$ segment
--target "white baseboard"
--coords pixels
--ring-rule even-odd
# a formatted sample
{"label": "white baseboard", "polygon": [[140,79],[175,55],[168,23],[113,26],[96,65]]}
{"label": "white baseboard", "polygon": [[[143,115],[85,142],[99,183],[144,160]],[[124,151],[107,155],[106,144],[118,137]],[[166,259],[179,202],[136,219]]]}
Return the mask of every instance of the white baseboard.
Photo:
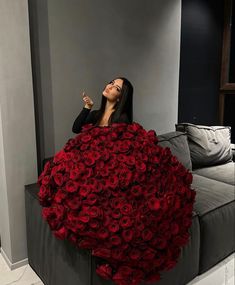
{"label": "white baseboard", "polygon": [[28,264],[28,258],[24,259],[14,263],[11,262],[6,254],[2,248],[0,248],[0,250],[1,254],[9,268],[11,269],[9,270],[13,270],[26,265]]}

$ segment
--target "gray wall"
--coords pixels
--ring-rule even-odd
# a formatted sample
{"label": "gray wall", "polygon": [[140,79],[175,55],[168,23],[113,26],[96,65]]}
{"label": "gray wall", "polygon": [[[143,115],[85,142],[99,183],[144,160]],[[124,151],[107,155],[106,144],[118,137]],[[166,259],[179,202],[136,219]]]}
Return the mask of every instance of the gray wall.
{"label": "gray wall", "polygon": [[27,261],[27,248],[25,222],[24,185],[35,182],[37,178],[37,169],[36,148],[34,111],[32,81],[31,60],[30,55],[29,32],[28,11],[27,0],[0,0],[0,103],[0,222],[1,250],[9,265],[13,268]]}
{"label": "gray wall", "polygon": [[160,134],[174,129],[174,125],[177,121],[180,36],[181,12],[181,0],[150,0],[146,1],[122,0],[118,1],[110,0],[97,1],[93,0],[35,0],[34,11],[35,41],[38,45],[36,65],[38,97],[40,98],[42,111],[40,128],[44,138],[42,146],[45,157],[50,157],[64,145],[68,138],[75,135],[71,132],[72,123],[82,107],[81,93],[84,89],[95,101],[94,109],[99,107],[101,96],[101,92],[105,83],[118,75],[125,76],[131,80],[135,88],[134,99],[134,119],[148,129],[154,129]]}

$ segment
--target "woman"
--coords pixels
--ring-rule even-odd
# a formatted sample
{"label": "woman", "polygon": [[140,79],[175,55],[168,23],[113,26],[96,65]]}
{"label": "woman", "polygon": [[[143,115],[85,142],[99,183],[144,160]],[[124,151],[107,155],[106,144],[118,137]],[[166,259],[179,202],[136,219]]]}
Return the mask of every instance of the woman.
{"label": "woman", "polygon": [[129,80],[123,77],[118,77],[107,84],[103,91],[100,109],[98,110],[91,111],[93,106],[93,102],[91,98],[83,93],[83,100],[85,104],[84,107],[74,122],[72,129],[73,133],[79,133],[83,125],[91,123],[97,126],[108,126],[114,123],[132,123],[132,107],[133,87]]}

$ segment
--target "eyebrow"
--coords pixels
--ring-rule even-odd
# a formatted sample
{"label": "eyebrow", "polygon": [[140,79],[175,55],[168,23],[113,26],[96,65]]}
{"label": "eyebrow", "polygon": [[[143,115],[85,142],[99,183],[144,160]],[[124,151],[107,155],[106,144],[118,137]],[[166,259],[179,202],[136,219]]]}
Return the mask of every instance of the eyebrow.
{"label": "eyebrow", "polygon": [[[115,85],[115,86],[120,88],[122,91],[122,89],[119,85]],[[114,82],[116,81],[112,80],[113,83],[116,83]]]}

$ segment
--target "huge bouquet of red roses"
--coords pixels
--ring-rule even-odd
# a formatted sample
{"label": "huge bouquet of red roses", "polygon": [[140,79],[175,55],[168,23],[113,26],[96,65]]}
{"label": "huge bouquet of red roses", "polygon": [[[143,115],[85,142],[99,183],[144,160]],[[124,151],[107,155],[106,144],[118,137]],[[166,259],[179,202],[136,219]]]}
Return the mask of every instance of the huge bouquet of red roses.
{"label": "huge bouquet of red roses", "polygon": [[128,124],[121,123],[106,127],[95,127],[91,125],[84,126],[82,132],[74,138],[69,140],[62,150],[57,153],[52,160],[46,164],[38,180],[40,187],[38,195],[40,202],[43,207],[42,214],[47,221],[55,236],[61,239],[68,239],[78,247],[90,250],[92,255],[99,257],[104,261],[97,266],[97,274],[106,279],[110,279],[119,285],[138,285],[142,280],[153,282],[160,278],[159,272],[173,267],[176,263],[181,251],[181,247],[187,243],[189,238],[189,228],[191,224],[193,204],[195,197],[195,191],[191,189],[192,175],[171,153],[170,149],[160,147],[154,131],[146,131],[138,123]]}

